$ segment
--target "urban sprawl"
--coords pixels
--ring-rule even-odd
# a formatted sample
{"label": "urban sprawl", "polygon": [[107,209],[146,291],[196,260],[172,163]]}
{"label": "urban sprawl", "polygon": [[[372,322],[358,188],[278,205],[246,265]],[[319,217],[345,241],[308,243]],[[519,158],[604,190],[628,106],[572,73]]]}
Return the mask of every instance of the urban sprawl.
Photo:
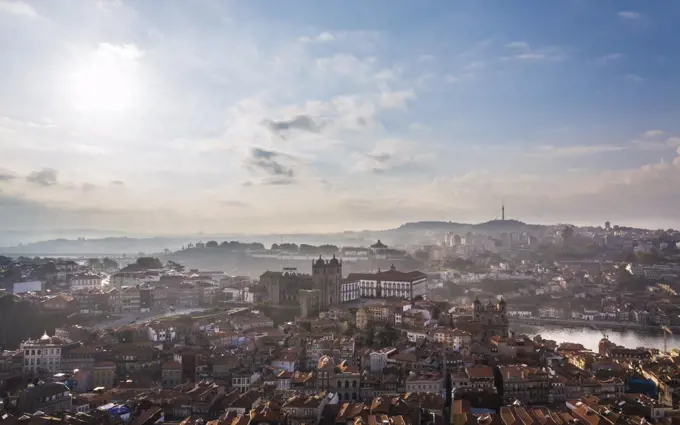
{"label": "urban sprawl", "polygon": [[[269,250],[260,244],[195,240],[180,249],[159,254],[97,258],[0,256],[0,423],[35,425],[158,424],[209,425],[637,425],[680,422],[680,353],[675,349],[673,331],[680,329],[680,233],[670,230],[646,230],[621,227],[527,226],[503,216],[488,225],[486,231],[411,230],[408,244],[375,239],[362,246],[274,244]],[[517,330],[524,326],[587,329],[603,334],[596,348],[574,341],[557,341]],[[192,267],[196,258],[222,256],[244,264],[266,264],[266,269],[252,276]],[[654,336],[664,341],[663,347],[627,347],[616,344],[607,333],[620,330]]]}

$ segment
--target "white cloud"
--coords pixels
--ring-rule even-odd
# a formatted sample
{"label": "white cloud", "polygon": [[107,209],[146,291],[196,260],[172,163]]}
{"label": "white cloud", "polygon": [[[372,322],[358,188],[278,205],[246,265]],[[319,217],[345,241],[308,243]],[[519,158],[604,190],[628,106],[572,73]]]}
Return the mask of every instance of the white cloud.
{"label": "white cloud", "polygon": [[515,41],[507,44],[505,47],[514,52],[501,58],[501,60],[508,61],[508,60],[527,61],[560,61],[565,59],[566,55],[562,49],[557,47],[545,47],[538,49],[533,49],[530,44],[524,41]]}
{"label": "white cloud", "polygon": [[625,80],[635,83],[639,83],[644,81],[645,80],[641,77],[635,74],[626,74],[624,77]]}
{"label": "white cloud", "polygon": [[620,151],[626,149],[626,146],[608,145],[583,145],[557,146],[545,145],[537,148],[529,153],[530,156],[552,158],[574,157],[603,154]]}
{"label": "white cloud", "polygon": [[39,17],[39,15],[33,6],[23,1],[17,0],[0,0],[0,12],[8,13],[9,14],[31,18]]}
{"label": "white cloud", "polygon": [[641,18],[642,16],[641,14],[635,11],[621,11],[617,13],[618,17],[624,20],[637,20]]}
{"label": "white cloud", "polygon": [[661,130],[649,130],[643,133],[643,137],[648,138],[653,138],[665,135],[667,133]]}
{"label": "white cloud", "polygon": [[384,139],[377,142],[375,146],[371,151],[363,153],[355,152],[352,156],[354,161],[353,171],[360,172],[368,172],[377,174],[381,174],[396,170],[403,172],[410,170],[412,171],[433,157],[429,154],[418,150],[416,145],[408,140],[398,139]]}
{"label": "white cloud", "polygon": [[450,83],[455,83],[460,81],[460,78],[459,78],[454,75],[448,74],[449,75],[445,75],[444,80],[445,82]]}
{"label": "white cloud", "polygon": [[96,54],[107,59],[122,60],[135,61],[139,60],[145,53],[134,44],[130,44],[116,45],[108,43],[100,43],[97,48]]}
{"label": "white cloud", "polygon": [[314,36],[303,36],[298,38],[298,41],[302,43],[321,43],[344,42],[356,42],[373,43],[379,40],[380,36],[380,33],[376,31],[367,31],[360,30],[356,31],[340,31],[336,32],[324,31]]}
{"label": "white cloud", "polygon": [[604,65],[618,60],[623,57],[623,53],[611,53],[602,56],[597,59],[599,63]]}

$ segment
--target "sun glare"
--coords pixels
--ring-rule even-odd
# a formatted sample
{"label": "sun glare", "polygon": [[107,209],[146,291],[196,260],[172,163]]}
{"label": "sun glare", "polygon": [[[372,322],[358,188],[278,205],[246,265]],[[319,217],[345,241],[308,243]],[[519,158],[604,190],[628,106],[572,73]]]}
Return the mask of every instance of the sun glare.
{"label": "sun glare", "polygon": [[78,110],[85,112],[112,111],[125,111],[133,107],[138,94],[139,84],[137,72],[137,63],[129,57],[110,53],[99,49],[78,66],[71,76],[71,93],[73,105]]}

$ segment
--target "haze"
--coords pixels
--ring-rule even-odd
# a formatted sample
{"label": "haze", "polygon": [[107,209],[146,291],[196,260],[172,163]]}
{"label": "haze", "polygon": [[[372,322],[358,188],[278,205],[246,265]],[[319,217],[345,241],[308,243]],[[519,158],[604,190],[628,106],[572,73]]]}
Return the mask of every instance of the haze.
{"label": "haze", "polygon": [[441,219],[477,223],[498,217],[504,199],[507,217],[538,223],[564,222],[601,224],[606,220],[634,226],[677,227],[680,207],[680,60],[678,53],[680,3],[616,1],[513,2],[387,1],[168,1],[160,2],[104,1],[0,1],[0,227],[5,230],[93,228],[132,232],[323,232],[396,226],[406,221]]}

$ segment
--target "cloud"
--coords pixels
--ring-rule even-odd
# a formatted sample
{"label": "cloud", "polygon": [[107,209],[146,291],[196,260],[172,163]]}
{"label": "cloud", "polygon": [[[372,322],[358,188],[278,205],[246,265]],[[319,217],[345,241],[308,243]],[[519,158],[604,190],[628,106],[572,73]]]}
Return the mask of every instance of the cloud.
{"label": "cloud", "polygon": [[57,176],[58,172],[56,170],[49,168],[43,168],[42,170],[36,171],[31,172],[26,178],[27,181],[34,184],[42,186],[54,186],[57,182]]}
{"label": "cloud", "polygon": [[624,56],[623,55],[622,53],[611,53],[602,56],[597,59],[598,63],[602,64],[603,65],[616,61]]}
{"label": "cloud", "polygon": [[269,178],[274,177],[274,181],[281,179],[288,180],[293,178],[295,174],[294,170],[281,162],[291,157],[288,155],[273,151],[255,147],[251,147],[247,157],[244,162],[244,166],[255,174],[264,174]]}
{"label": "cloud", "polygon": [[506,61],[512,60],[521,61],[560,61],[565,60],[566,56],[562,49],[557,47],[546,47],[538,49],[532,49],[529,43],[522,41],[515,41],[507,44],[505,47],[514,52],[509,55],[501,57],[501,60]]}
{"label": "cloud", "polygon": [[9,14],[31,18],[39,17],[39,15],[33,6],[23,1],[15,0],[0,0],[0,12],[8,13]]}
{"label": "cloud", "polygon": [[447,83],[455,83],[460,81],[460,78],[450,74],[444,76],[444,81]]}
{"label": "cloud", "polygon": [[99,43],[96,54],[108,59],[134,61],[138,60],[144,56],[144,52],[135,44],[130,44],[116,45],[103,42],[104,43]]}
{"label": "cloud", "polygon": [[342,31],[336,32],[324,31],[314,36],[305,36],[298,38],[298,41],[302,43],[322,43],[343,42],[345,41],[352,42],[350,41],[367,43],[379,41],[380,33],[376,31],[360,31]]}
{"label": "cloud", "polygon": [[628,74],[624,76],[625,81],[626,80],[635,83],[639,83],[644,81],[645,80],[641,77],[635,74]]}
{"label": "cloud", "polygon": [[309,116],[305,115],[299,115],[287,120],[264,120],[264,124],[273,131],[277,133],[288,130],[301,130],[316,133],[320,131],[322,127],[322,125]]}
{"label": "cloud", "polygon": [[639,13],[634,11],[621,11],[617,13],[617,15],[620,19],[627,20],[637,20],[641,18],[643,16]]}
{"label": "cloud", "polygon": [[91,192],[97,189],[97,186],[94,184],[86,182],[82,184],[82,190],[86,192]]}
{"label": "cloud", "polygon": [[653,138],[662,136],[666,134],[667,133],[661,130],[649,130],[643,133],[643,137],[648,138]]}
{"label": "cloud", "polygon": [[223,201],[219,201],[219,204],[226,207],[244,208],[249,206],[249,204],[245,202],[237,200],[225,200]]}
{"label": "cloud", "polygon": [[642,134],[642,138],[634,140],[630,144],[637,148],[637,149],[649,151],[661,151],[673,149],[677,149],[680,144],[680,137],[670,136],[665,132],[661,130],[648,130]]}
{"label": "cloud", "polygon": [[431,158],[431,156],[427,154],[419,152],[414,144],[406,140],[398,139],[385,139],[379,141],[371,151],[363,153],[357,152],[353,153],[354,172],[368,172],[376,174],[383,174],[392,171],[405,171],[414,170]]}
{"label": "cloud", "polygon": [[559,146],[543,145],[533,150],[529,155],[534,157],[555,158],[574,157],[595,155],[620,151],[626,149],[626,146],[608,145],[581,145]]}
{"label": "cloud", "polygon": [[0,181],[8,181],[13,180],[17,178],[17,175],[13,172],[8,170],[0,169]]}
{"label": "cloud", "polygon": [[112,185],[117,186],[123,186],[126,184],[123,181],[119,180],[112,180],[111,183]]}

